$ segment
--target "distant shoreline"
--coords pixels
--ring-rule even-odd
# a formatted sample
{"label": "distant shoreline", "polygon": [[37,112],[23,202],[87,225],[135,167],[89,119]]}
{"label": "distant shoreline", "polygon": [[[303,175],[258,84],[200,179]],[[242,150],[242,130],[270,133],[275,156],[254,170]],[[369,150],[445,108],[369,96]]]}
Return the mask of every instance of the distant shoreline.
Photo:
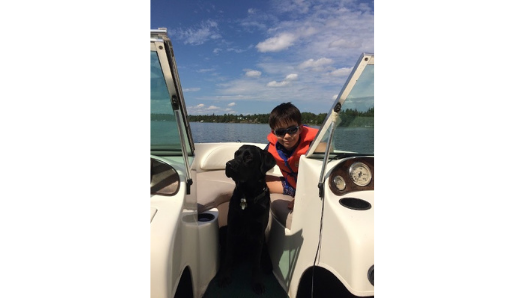
{"label": "distant shoreline", "polygon": [[[255,124],[265,124],[269,123],[269,114],[237,115],[229,114],[217,115],[213,114],[211,115],[188,115],[187,117],[189,122],[212,123],[232,123]],[[344,110],[339,113],[339,118],[343,126],[368,127],[374,127],[374,108],[371,108],[364,112],[351,109]],[[308,112],[301,112],[302,123],[309,125],[316,125],[321,126],[327,116],[327,113],[316,114]],[[174,115],[172,114],[151,114],[151,121],[174,121]]]}

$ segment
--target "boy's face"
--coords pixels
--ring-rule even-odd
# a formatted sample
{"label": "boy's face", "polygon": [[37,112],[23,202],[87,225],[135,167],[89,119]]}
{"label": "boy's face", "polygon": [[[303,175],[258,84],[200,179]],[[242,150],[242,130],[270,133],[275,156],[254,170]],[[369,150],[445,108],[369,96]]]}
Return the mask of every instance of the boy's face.
{"label": "boy's face", "polygon": [[279,123],[273,131],[277,138],[278,142],[288,150],[293,149],[297,144],[299,140],[299,136],[301,131],[301,127],[295,122],[290,122],[288,123]]}

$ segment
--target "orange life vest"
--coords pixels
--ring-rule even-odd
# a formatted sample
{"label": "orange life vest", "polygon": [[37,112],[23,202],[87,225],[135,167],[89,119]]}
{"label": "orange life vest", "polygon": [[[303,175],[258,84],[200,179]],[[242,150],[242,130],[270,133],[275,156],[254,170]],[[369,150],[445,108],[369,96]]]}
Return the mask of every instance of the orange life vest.
{"label": "orange life vest", "polygon": [[267,137],[268,141],[269,141],[268,150],[273,156],[283,175],[287,182],[296,190],[296,187],[299,163],[300,156],[304,155],[309,148],[310,144],[314,139],[319,129],[305,126],[301,126],[301,130],[300,137],[298,145],[290,156],[286,158],[282,151],[277,150],[276,145],[278,141],[277,137],[273,133],[269,133]]}

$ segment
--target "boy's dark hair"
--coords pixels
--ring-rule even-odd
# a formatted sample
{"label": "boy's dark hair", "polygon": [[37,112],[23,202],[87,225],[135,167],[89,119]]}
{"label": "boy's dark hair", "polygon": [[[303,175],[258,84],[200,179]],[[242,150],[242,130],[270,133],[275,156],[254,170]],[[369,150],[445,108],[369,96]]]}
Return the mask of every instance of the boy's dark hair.
{"label": "boy's dark hair", "polygon": [[296,122],[299,125],[301,125],[301,113],[299,109],[290,102],[286,102],[288,103],[283,103],[279,105],[273,109],[269,116],[269,125],[271,129],[273,129],[278,126],[282,127],[290,125],[292,122]]}

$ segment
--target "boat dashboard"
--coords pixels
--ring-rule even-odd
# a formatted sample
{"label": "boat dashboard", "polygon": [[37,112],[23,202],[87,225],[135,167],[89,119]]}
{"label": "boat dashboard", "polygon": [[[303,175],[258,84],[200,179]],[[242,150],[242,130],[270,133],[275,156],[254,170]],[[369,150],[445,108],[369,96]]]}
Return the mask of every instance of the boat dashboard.
{"label": "boat dashboard", "polygon": [[341,196],[355,191],[374,190],[374,158],[369,156],[364,157],[353,157],[341,162],[333,168],[329,176],[329,187],[334,194]]}

